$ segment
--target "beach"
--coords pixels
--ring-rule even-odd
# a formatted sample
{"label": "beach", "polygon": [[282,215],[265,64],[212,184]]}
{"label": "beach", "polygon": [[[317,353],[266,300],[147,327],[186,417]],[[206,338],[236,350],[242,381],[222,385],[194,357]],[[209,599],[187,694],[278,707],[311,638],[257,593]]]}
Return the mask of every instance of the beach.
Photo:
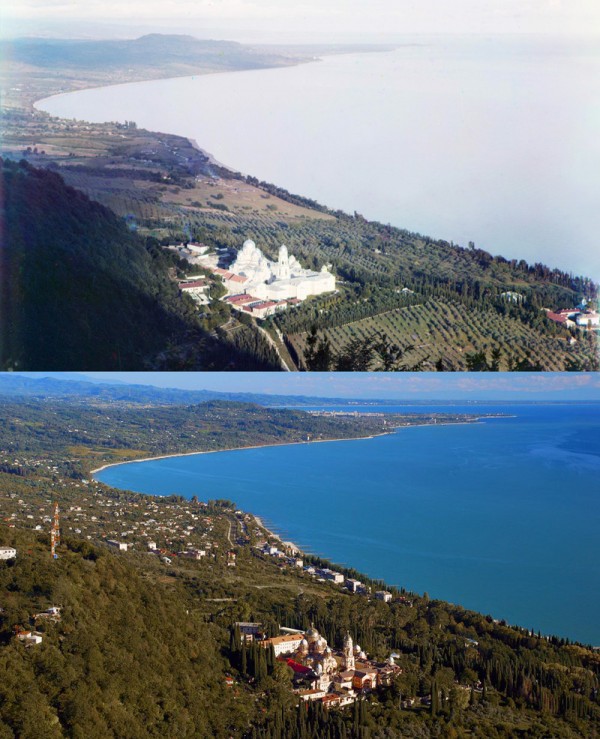
{"label": "beach", "polygon": [[[298,548],[392,585],[452,602],[530,628],[595,644],[600,642],[596,616],[598,601],[597,539],[599,459],[594,441],[598,424],[597,407],[537,405],[488,406],[478,409],[482,413],[508,414],[477,423],[423,425],[417,433],[385,433],[364,444],[306,443],[255,447],[235,456],[209,453],[112,466],[94,476],[111,487],[153,495],[175,495],[202,500],[225,498],[258,518],[281,540],[294,542]],[[472,406],[455,406],[454,412],[472,412]],[[581,432],[585,427],[588,449],[584,450]],[[402,407],[391,407],[388,412],[402,412]]]}
{"label": "beach", "polygon": [[[221,449],[186,452],[180,452],[164,455],[151,456],[143,458],[110,463],[101,466],[90,471],[89,474],[93,475],[109,468],[129,464],[140,463],[172,458],[192,456],[255,449],[323,443],[367,440],[392,434],[400,429],[428,426],[435,426],[471,424],[481,422],[479,418],[470,421],[438,423],[420,423],[408,424],[392,428],[379,434],[373,434],[359,437],[324,439],[314,439],[302,441],[232,447]],[[488,417],[500,418],[509,416],[498,415]]]}

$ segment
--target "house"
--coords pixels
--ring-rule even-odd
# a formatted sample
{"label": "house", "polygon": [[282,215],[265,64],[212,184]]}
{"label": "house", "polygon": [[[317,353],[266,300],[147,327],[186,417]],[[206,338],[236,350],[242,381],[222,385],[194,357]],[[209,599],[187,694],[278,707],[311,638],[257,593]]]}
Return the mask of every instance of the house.
{"label": "house", "polygon": [[34,631],[18,631],[16,635],[17,639],[23,643],[27,646],[33,646],[42,643],[43,636],[40,632]]}
{"label": "house", "polygon": [[17,552],[16,548],[4,546],[0,548],[0,560],[8,560],[16,558]]}
{"label": "house", "polygon": [[126,552],[128,549],[128,544],[124,542],[119,542],[115,540],[107,540],[107,544],[118,549],[120,551]]}
{"label": "house", "polygon": [[352,578],[348,578],[345,582],[345,586],[349,591],[355,593],[365,588],[362,582]]}
{"label": "house", "polygon": [[387,591],[377,591],[375,594],[375,598],[382,601],[387,603],[391,601],[392,599],[392,593],[391,593]]}
{"label": "house", "polygon": [[183,552],[182,556],[196,560],[199,560],[206,556],[206,551],[197,549],[190,549],[184,552]]}
{"label": "house", "polygon": [[341,573],[333,571],[327,568],[321,570],[319,574],[325,579],[333,582],[337,584],[340,584],[344,582],[344,577]]}
{"label": "house", "polygon": [[201,304],[207,304],[209,301],[207,294],[211,285],[205,279],[197,279],[195,280],[187,280],[179,282],[178,286],[181,292],[188,295],[197,302]]}

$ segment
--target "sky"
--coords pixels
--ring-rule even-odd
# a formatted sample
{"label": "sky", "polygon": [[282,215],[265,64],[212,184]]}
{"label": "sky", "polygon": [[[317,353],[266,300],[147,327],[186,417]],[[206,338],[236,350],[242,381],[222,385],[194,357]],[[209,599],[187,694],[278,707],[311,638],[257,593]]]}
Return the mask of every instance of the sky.
{"label": "sky", "polygon": [[448,0],[316,0],[287,2],[280,0],[127,0],[7,0],[2,11],[5,35],[45,32],[60,35],[93,36],[136,35],[150,31],[177,31],[203,37],[224,38],[249,42],[281,41],[286,43],[320,41],[391,41],[396,36],[409,33],[487,33],[599,34],[600,30],[600,3],[596,0]]}
{"label": "sky", "polygon": [[344,398],[406,400],[508,400],[531,401],[600,400],[600,373],[331,373],[281,373],[123,372],[88,372],[84,373],[19,373],[31,376],[49,376],[65,379],[88,379],[175,388],[216,390],[226,392],[243,392]]}

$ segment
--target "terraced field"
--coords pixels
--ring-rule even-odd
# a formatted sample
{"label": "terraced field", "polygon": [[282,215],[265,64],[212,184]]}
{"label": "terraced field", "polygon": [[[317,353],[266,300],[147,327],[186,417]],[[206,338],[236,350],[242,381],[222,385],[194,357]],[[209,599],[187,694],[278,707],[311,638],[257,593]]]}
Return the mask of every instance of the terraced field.
{"label": "terraced field", "polygon": [[[402,347],[413,346],[413,350],[406,354],[406,364],[411,366],[420,361],[425,361],[424,369],[434,369],[437,361],[443,359],[447,369],[467,370],[466,355],[475,352],[485,351],[489,355],[494,347],[502,350],[501,369],[507,369],[509,356],[513,362],[527,361],[532,364],[539,364],[546,371],[562,371],[569,360],[591,367],[595,359],[596,338],[591,335],[578,339],[576,344],[570,345],[567,332],[551,337],[512,318],[502,318],[494,311],[476,310],[468,311],[458,303],[430,301],[424,304],[405,307],[336,327],[324,329],[320,333],[328,338],[336,354],[353,339],[365,340],[377,333],[385,335],[389,341]],[[288,340],[300,359],[305,353],[307,333],[288,335]]]}

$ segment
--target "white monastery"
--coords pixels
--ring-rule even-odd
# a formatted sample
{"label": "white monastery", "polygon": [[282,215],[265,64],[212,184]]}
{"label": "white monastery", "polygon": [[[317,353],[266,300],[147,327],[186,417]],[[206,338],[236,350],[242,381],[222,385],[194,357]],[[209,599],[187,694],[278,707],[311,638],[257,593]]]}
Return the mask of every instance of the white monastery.
{"label": "white monastery", "polygon": [[277,301],[294,299],[303,300],[310,296],[335,291],[335,276],[328,271],[327,266],[323,266],[320,272],[303,268],[295,257],[288,254],[287,246],[283,245],[279,248],[278,259],[275,263],[267,258],[252,240],[246,240],[234,261],[229,268],[230,273],[245,278],[243,289],[248,294],[264,300]]}

